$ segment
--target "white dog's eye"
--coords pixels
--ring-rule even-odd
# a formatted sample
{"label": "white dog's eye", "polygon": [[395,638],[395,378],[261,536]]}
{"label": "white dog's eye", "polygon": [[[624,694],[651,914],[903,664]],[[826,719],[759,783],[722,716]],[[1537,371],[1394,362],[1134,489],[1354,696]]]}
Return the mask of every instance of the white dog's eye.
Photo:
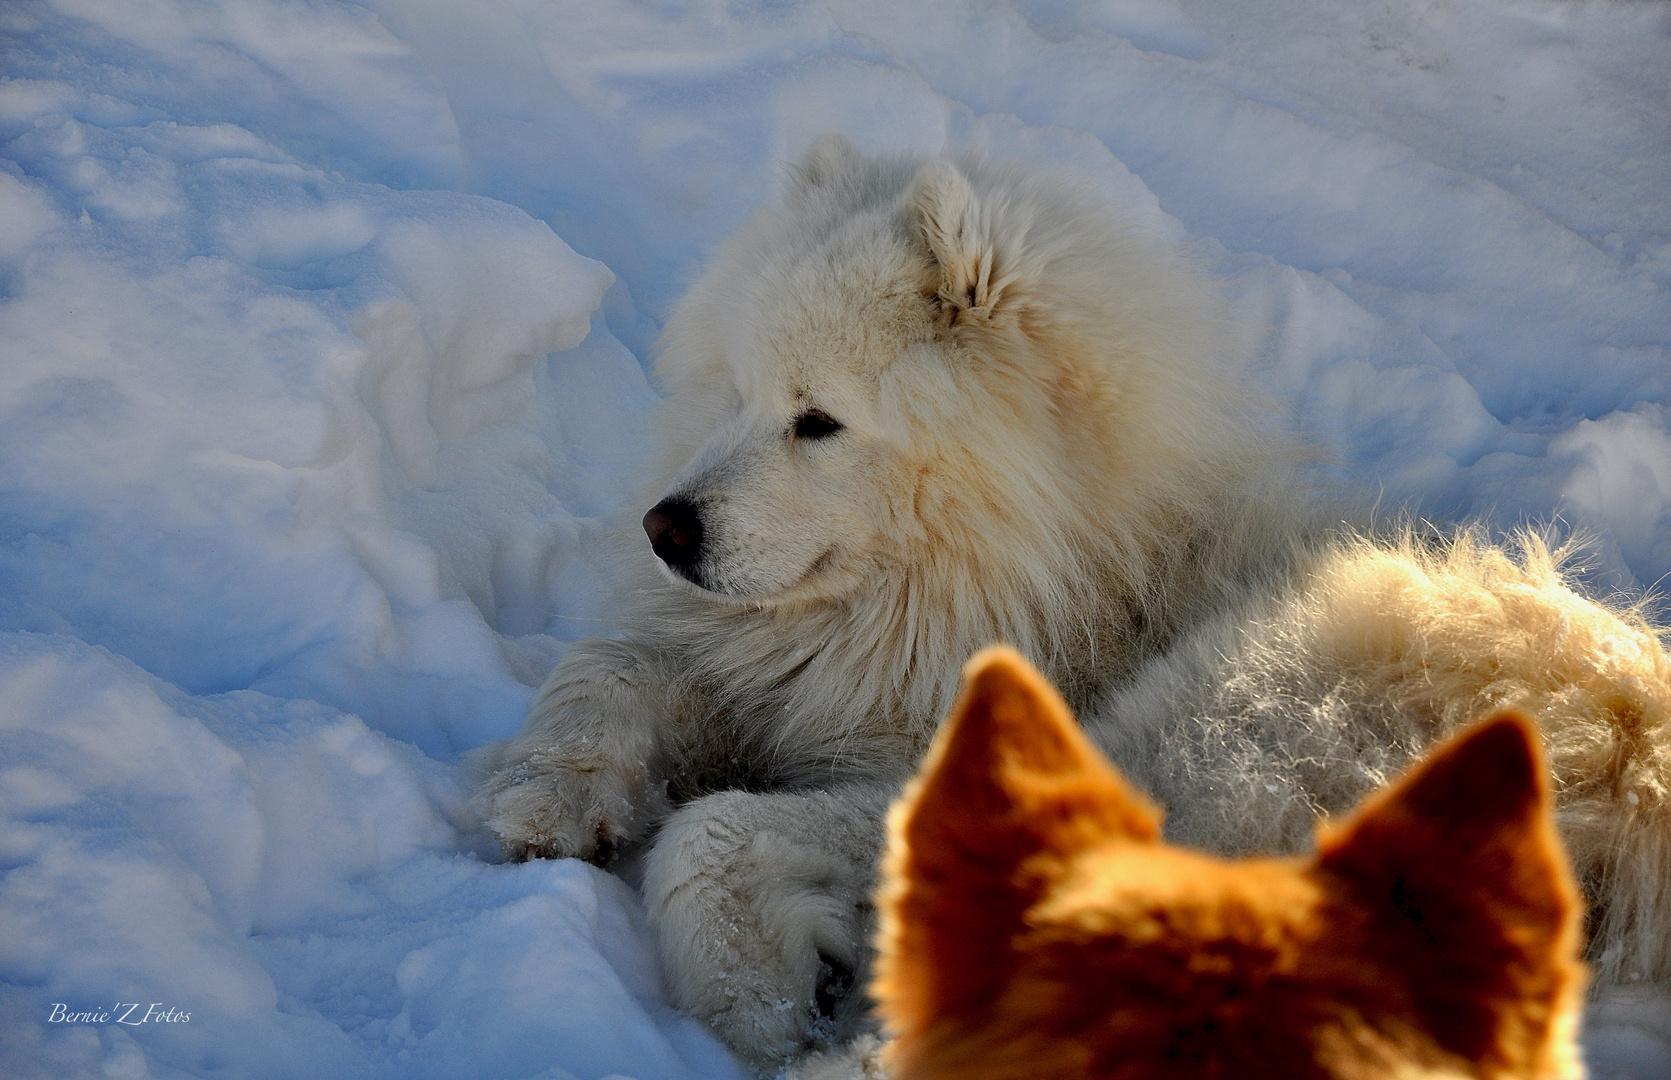
{"label": "white dog's eye", "polygon": [[798,417],[794,426],[794,434],[796,438],[818,440],[830,437],[844,429],[842,424],[822,411],[811,410]]}

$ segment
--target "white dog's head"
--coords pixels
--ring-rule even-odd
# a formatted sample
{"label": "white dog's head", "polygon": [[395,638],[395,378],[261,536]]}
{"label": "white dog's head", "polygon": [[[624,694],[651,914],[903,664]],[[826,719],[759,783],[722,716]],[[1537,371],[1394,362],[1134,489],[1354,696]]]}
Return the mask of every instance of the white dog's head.
{"label": "white dog's head", "polygon": [[983,162],[871,160],[838,135],[816,143],[781,206],[763,211],[694,287],[667,325],[657,372],[672,392],[662,418],[669,483],[643,523],[665,571],[711,595],[761,604],[845,597],[905,573],[979,562],[984,581],[1031,572],[1048,575],[1152,518],[1155,505],[1200,494],[1202,471],[1233,469],[1236,425],[1210,371],[1218,345],[1210,295],[1174,254],[1063,179]]}

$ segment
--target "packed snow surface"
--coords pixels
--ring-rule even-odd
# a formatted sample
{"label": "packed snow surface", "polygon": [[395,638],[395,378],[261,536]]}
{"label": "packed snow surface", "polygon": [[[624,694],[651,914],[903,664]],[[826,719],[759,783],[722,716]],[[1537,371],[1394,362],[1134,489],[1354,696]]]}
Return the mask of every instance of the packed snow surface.
{"label": "packed snow surface", "polygon": [[[870,150],[984,149],[1074,168],[1203,256],[1240,307],[1252,374],[1350,483],[1438,520],[1549,521],[1592,532],[1596,587],[1643,589],[1671,574],[1671,5],[1657,0],[858,0],[660,3],[596,0],[12,0],[0,8],[0,1074],[10,1077],[726,1078],[740,1074],[716,1040],[665,1004],[635,895],[616,878],[572,861],[499,866],[463,811],[462,753],[515,732],[535,686],[569,641],[608,629],[605,537],[646,439],[647,363],[660,323],[715,244],[779,189],[785,168],[819,132],[839,128]],[[1671,1014],[1647,999],[1592,1016],[1587,1042],[1596,1076],[1671,1077]]]}

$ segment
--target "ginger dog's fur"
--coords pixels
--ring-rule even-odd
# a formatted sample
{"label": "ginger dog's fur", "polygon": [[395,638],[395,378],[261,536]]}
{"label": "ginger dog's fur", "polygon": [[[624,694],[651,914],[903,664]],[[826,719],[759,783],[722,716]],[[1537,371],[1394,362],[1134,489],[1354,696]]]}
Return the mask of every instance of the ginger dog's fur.
{"label": "ginger dog's fur", "polygon": [[1550,785],[1534,727],[1505,713],[1455,737],[1340,823],[1320,826],[1315,857],[1230,862],[1160,842],[1160,813],[1092,748],[1053,689],[1014,652],[994,648],[970,661],[964,690],[923,768],[890,817],[876,995],[895,1043],[882,1055],[893,1080],[1185,1080],[1464,1077],[1539,1080],[1581,1076],[1573,1040],[1584,970],[1576,958],[1581,908],[1553,822]]}

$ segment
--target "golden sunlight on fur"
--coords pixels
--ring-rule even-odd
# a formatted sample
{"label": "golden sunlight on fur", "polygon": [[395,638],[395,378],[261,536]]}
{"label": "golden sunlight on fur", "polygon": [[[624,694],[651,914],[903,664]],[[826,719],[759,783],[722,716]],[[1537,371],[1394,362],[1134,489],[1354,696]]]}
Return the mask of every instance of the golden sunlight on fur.
{"label": "golden sunlight on fur", "polygon": [[1585,974],[1578,957],[1582,908],[1553,822],[1550,780],[1535,728],[1519,715],[1503,713],[1453,738],[1337,824],[1320,825],[1314,858],[1224,860],[1162,842],[1159,811],[1094,750],[1053,688],[1015,652],[997,647],[978,654],[966,667],[964,687],[922,770],[890,816],[875,994],[893,1041],[881,1057],[894,1080],[1034,1078],[1550,1078],[1582,1076],[1573,1038]]}

